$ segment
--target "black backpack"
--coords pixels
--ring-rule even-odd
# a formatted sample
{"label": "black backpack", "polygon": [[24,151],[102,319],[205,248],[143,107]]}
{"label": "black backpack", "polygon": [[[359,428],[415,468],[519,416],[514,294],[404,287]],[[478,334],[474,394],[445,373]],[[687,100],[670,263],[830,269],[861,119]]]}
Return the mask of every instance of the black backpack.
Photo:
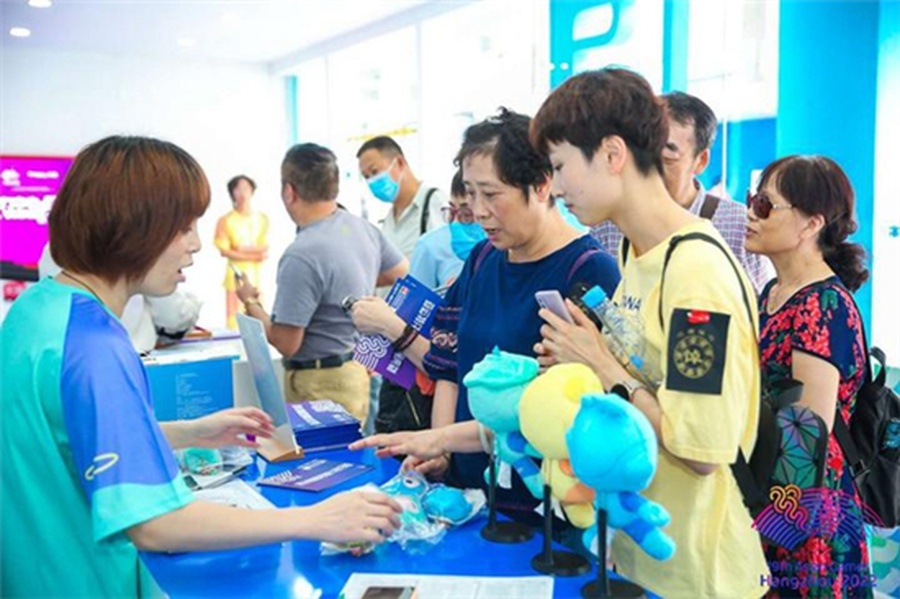
{"label": "black backpack", "polygon": [[900,524],[900,397],[890,388],[886,386],[886,358],[883,351],[874,346],[869,353],[869,361],[874,358],[882,365],[878,375],[873,381],[870,362],[867,366],[865,381],[857,393],[855,410],[849,429],[842,419],[836,419],[834,430],[836,438],[852,470],[860,497],[872,512],[864,511],[867,523],[892,529]]}
{"label": "black backpack", "polygon": [[[769,492],[772,487],[792,484],[802,489],[822,487],[827,452],[828,432],[824,421],[813,410],[796,404],[802,393],[802,383],[791,378],[774,385],[771,395],[760,399],[756,443],[749,461],[739,447],[736,461],[731,468],[746,506],[754,517],[764,510],[772,501]],[[663,327],[662,300],[667,266],[676,247],[684,241],[697,240],[711,244],[725,254],[738,280],[742,281],[738,268],[725,248],[714,237],[698,232],[672,237],[663,264],[660,287],[659,321]],[[754,311],[745,286],[741,282],[742,298],[750,323],[754,323]],[[623,242],[623,263],[627,259],[628,245]]]}

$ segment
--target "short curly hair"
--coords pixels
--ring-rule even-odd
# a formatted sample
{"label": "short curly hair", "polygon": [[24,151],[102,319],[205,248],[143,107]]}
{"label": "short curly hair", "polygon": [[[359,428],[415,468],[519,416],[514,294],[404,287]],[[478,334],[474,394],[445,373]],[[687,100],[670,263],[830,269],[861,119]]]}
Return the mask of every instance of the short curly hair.
{"label": "short curly hair", "polygon": [[547,182],[552,177],[552,168],[548,157],[540,153],[530,144],[529,137],[530,117],[501,107],[497,116],[491,117],[471,126],[465,131],[462,145],[454,160],[455,166],[461,166],[465,159],[474,155],[486,155],[492,157],[500,180],[506,184],[520,189],[524,194],[527,202],[530,189]]}

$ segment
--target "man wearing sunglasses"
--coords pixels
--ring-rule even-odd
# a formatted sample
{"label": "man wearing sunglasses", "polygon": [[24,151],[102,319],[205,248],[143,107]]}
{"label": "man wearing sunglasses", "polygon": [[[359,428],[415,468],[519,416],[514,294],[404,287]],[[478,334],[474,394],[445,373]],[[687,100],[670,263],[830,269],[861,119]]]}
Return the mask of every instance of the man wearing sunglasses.
{"label": "man wearing sunglasses", "polygon": [[[715,228],[719,231],[748,275],[757,294],[773,276],[772,266],[766,257],[746,252],[744,247],[744,235],[747,221],[746,206],[729,198],[722,198],[709,194],[697,177],[703,173],[710,161],[711,148],[715,140],[717,123],[715,114],[709,106],[697,97],[681,92],[672,92],[661,96],[666,108],[669,128],[668,140],[663,151],[664,182],[669,193],[676,202],[691,213],[710,220]],[[607,221],[592,229],[592,234],[610,254],[617,255],[623,234],[611,221]]]}

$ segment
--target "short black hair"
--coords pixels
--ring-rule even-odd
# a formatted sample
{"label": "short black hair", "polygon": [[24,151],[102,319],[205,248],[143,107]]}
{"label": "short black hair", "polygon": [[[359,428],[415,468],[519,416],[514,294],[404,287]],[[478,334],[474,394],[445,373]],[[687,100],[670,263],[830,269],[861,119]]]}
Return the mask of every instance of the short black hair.
{"label": "short black hair", "polygon": [[567,142],[579,148],[586,160],[590,161],[605,138],[612,135],[622,138],[633,156],[635,165],[639,172],[646,176],[655,170],[658,175],[663,175],[662,152],[668,138],[668,121],[665,114],[662,100],[658,98],[647,81],[640,75],[627,69],[607,67],[572,76],[552,92],[539,109],[532,124],[531,140],[542,154],[549,154],[549,145]]}
{"label": "short black hair", "polygon": [[538,152],[529,140],[530,117],[501,107],[497,116],[488,118],[467,128],[464,134],[463,143],[454,160],[455,166],[461,166],[464,160],[473,155],[484,155],[492,157],[500,180],[506,184],[521,189],[527,202],[530,188],[535,188],[549,180],[552,175],[552,168],[548,157]]}
{"label": "short black hair", "polygon": [[717,131],[717,117],[711,108],[699,98],[683,92],[676,91],[664,94],[661,97],[665,104],[667,112],[672,119],[683,126],[693,126],[695,137],[695,156],[707,149],[711,148],[715,140]]}
{"label": "short black hair", "polygon": [[329,149],[313,143],[296,144],[287,151],[282,163],[282,182],[292,186],[297,194],[304,200],[310,202],[334,200],[338,196],[339,186],[339,172],[336,162],[335,154]]}
{"label": "short black hair", "polygon": [[466,190],[463,182],[462,175],[462,171],[459,167],[454,174],[452,178],[451,185],[451,197],[466,197]]}
{"label": "short black hair", "polygon": [[253,191],[255,192],[257,186],[254,180],[247,176],[242,174],[241,174],[234,177],[228,181],[227,186],[228,191],[229,195],[233,198],[233,190],[237,187],[241,180],[247,181]]}
{"label": "short black hair", "polygon": [[356,155],[357,159],[365,152],[373,149],[384,155],[391,156],[404,155],[400,146],[393,138],[386,136],[378,136],[364,142],[359,149]]}

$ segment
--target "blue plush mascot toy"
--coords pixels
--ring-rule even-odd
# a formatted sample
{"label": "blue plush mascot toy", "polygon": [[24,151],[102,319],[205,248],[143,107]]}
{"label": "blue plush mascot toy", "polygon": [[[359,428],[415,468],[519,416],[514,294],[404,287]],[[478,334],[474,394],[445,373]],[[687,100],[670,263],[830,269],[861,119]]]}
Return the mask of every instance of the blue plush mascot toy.
{"label": "blue plush mascot toy", "polygon": [[[583,396],[580,409],[566,437],[572,468],[577,478],[596,491],[595,506],[607,511],[609,527],[623,531],[630,537],[650,556],[658,560],[668,560],[675,552],[675,542],[660,529],[670,521],[670,516],[662,506],[637,494],[650,484],[657,466],[658,447],[655,434],[648,420],[638,409],[617,395],[592,393]],[[591,548],[596,532],[596,527],[585,532],[585,545]]]}

